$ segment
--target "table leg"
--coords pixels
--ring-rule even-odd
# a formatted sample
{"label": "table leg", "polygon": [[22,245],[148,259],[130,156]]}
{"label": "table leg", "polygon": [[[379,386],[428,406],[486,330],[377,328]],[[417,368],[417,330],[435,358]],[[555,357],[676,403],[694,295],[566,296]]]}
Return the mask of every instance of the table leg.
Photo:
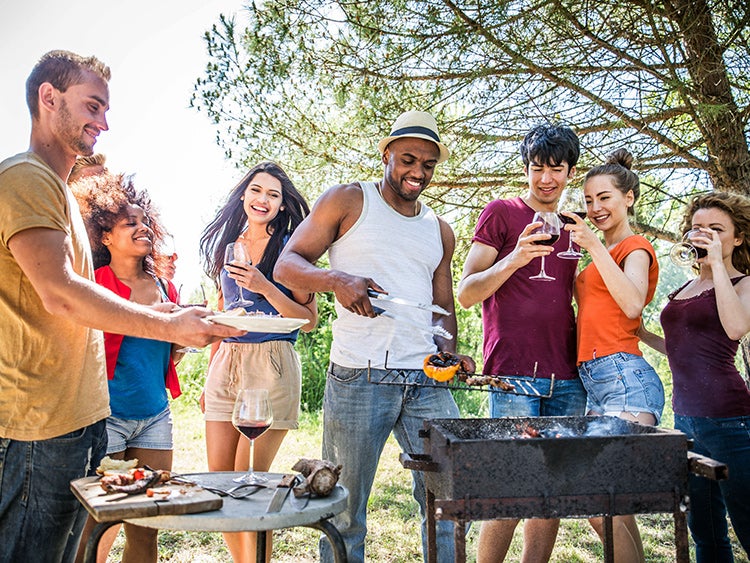
{"label": "table leg", "polygon": [[315,523],[306,525],[308,527],[322,531],[328,539],[333,549],[334,559],[335,563],[347,563],[348,560],[345,545],[341,536],[336,527],[327,520],[323,519]]}
{"label": "table leg", "polygon": [[613,528],[613,516],[608,514],[603,517],[603,535],[604,561],[607,563],[614,563],[614,551]]}
{"label": "table leg", "polygon": [[98,523],[93,529],[87,541],[84,553],[84,563],[96,563],[97,559],[97,555],[98,545],[101,538],[106,531],[113,526],[121,523],[121,521],[109,521]]}
{"label": "table leg", "polygon": [[256,532],[256,563],[266,563],[266,548],[267,532],[264,530]]}

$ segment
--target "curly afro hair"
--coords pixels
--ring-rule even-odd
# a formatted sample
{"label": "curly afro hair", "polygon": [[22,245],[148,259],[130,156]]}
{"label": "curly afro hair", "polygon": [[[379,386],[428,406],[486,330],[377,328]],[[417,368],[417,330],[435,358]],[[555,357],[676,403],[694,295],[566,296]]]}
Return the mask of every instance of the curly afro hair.
{"label": "curly afro hair", "polygon": [[109,250],[102,243],[103,234],[110,232],[118,221],[125,216],[127,206],[132,205],[140,207],[149,221],[154,236],[152,253],[143,260],[143,270],[154,275],[155,271],[155,258],[166,234],[157,210],[153,205],[147,191],[135,188],[132,177],[119,174],[107,173],[83,178],[71,184],[71,188],[78,202],[86,227],[92,250],[94,269],[110,264],[111,258]]}

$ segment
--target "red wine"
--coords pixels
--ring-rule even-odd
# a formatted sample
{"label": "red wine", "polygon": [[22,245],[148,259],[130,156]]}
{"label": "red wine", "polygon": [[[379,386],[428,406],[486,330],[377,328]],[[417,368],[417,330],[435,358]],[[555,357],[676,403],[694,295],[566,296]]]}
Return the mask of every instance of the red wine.
{"label": "red wine", "polygon": [[[560,214],[559,213],[559,218],[563,224],[574,224],[575,222],[574,220],[564,215]],[[585,218],[587,214],[585,211],[575,211],[571,213],[573,213],[578,216],[582,219],[586,219]]]}
{"label": "red wine", "polygon": [[237,425],[236,428],[243,434],[250,439],[253,440],[263,434],[270,426],[270,424],[262,423],[254,425]]}
{"label": "red wine", "polygon": [[[551,246],[552,245],[559,240],[559,234],[553,234],[547,233],[545,234],[550,234],[551,238],[549,239],[537,240],[533,241],[534,244],[541,245],[547,245]],[[542,234],[540,233],[533,233],[536,234]]]}

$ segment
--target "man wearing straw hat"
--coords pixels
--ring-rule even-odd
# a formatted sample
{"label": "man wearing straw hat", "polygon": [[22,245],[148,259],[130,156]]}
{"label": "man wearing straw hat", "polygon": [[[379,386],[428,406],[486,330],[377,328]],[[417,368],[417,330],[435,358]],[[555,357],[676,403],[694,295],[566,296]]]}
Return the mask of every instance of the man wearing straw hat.
{"label": "man wearing straw hat", "polygon": [[[364,562],[367,503],[382,449],[392,430],[403,450],[422,453],[423,441],[417,436],[425,419],[459,417],[458,409],[447,388],[424,387],[425,375],[421,368],[425,357],[439,350],[455,352],[456,325],[450,264],[456,240],[449,225],[418,199],[429,184],[437,164],[447,159],[450,153],[440,139],[435,118],[427,112],[409,111],[399,116],[388,135],[378,145],[385,173],[379,182],[359,182],[333,186],[319,198],[308,217],[299,225],[277,262],[274,275],[279,282],[298,291],[335,292],[337,317],[333,324],[333,337],[324,400],[323,457],[343,466],[340,482],[350,491],[348,509],[333,520],[346,544],[349,561]],[[426,310],[378,301],[377,306],[403,321],[379,315],[368,296],[368,290],[385,293],[419,303],[436,303],[451,314],[438,316]],[[454,561],[453,522],[438,522],[437,541],[439,561]],[[425,526],[425,490],[421,473],[413,471],[414,493],[422,514],[423,549],[426,555]],[[374,383],[395,374],[408,385],[386,385]],[[319,268],[314,264],[328,249],[331,269]],[[333,560],[329,544],[321,541],[321,560]],[[450,339],[434,335],[433,322],[454,336]],[[464,356],[472,372],[475,362]]]}

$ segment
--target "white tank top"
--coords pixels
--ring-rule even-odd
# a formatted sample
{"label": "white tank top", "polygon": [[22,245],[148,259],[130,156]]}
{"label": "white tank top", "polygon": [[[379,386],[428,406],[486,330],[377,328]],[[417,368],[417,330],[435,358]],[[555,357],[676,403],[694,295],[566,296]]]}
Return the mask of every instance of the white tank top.
{"label": "white tank top", "polygon": [[[397,212],[384,201],[374,182],[360,182],[363,194],[362,213],[354,225],[338,240],[330,246],[329,255],[331,268],[355,275],[369,277],[392,295],[422,303],[433,303],[433,275],[443,256],[443,247],[437,215],[423,203],[417,217],[406,217]],[[333,339],[330,356],[332,362],[350,368],[361,368],[365,367],[382,368],[388,351],[388,367],[421,369],[424,357],[437,349],[431,334],[385,317],[368,318],[348,312],[337,300],[335,306],[338,318],[332,323]],[[374,300],[375,305],[427,327],[432,324],[432,313],[411,307]]]}

